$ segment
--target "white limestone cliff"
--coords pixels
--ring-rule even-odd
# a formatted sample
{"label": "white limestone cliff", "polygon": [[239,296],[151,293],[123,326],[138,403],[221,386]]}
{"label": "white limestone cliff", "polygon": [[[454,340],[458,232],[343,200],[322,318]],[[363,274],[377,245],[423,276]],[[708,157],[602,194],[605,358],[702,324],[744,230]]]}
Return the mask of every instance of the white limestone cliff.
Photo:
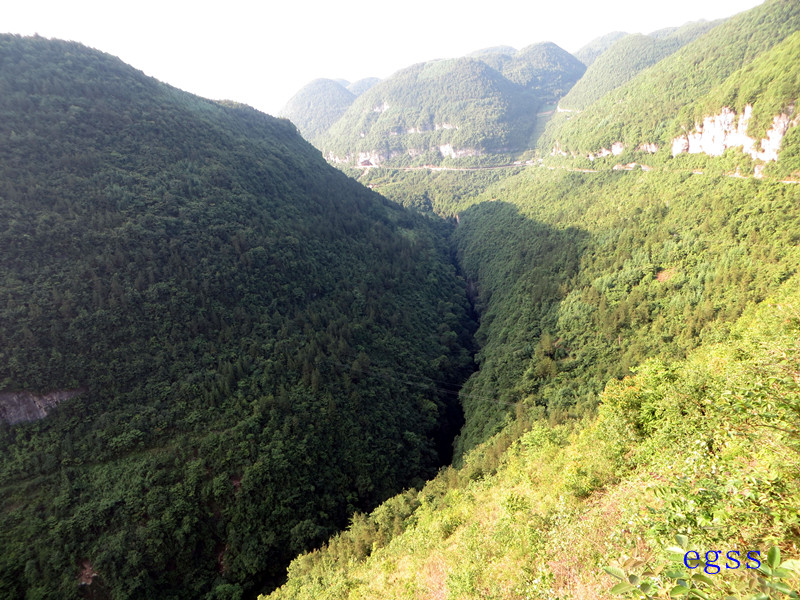
{"label": "white limestone cliff", "polygon": [[800,116],[790,118],[794,111],[794,105],[789,106],[786,111],[774,117],[772,127],[767,131],[765,139],[757,140],[748,135],[747,131],[752,115],[752,105],[746,105],[740,116],[728,107],[723,107],[719,114],[705,117],[702,123],[697,123],[692,131],[672,139],[672,152],[673,156],[683,153],[697,154],[702,153],[712,156],[721,156],[727,149],[739,147],[754,159],[766,162],[777,161],[782,141],[788,130],[800,121]]}

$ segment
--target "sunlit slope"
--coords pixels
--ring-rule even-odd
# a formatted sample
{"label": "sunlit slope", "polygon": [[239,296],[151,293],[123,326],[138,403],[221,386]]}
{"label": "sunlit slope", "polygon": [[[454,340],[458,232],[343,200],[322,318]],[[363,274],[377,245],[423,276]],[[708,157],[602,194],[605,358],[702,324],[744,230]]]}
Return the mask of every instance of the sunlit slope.
{"label": "sunlit slope", "polygon": [[349,84],[346,89],[356,96],[358,96],[362,94],[368,90],[380,81],[380,79],[375,77],[368,77]]}
{"label": "sunlit slope", "polygon": [[507,78],[523,87],[547,104],[555,103],[570,90],[585,73],[586,67],[578,59],[555,44],[548,42],[543,42],[530,45],[520,50],[502,64],[502,72]]}
{"label": "sunlit slope", "polygon": [[688,24],[664,36],[652,36],[637,34],[626,36],[615,42],[591,64],[584,75],[559,102],[559,107],[568,110],[582,110],[609,92],[628,81],[642,70],[655,64],[714,27],[717,23],[702,22]]}
{"label": "sunlit slope", "polygon": [[616,31],[604,35],[594,39],[575,52],[575,56],[588,67],[601,55],[617,41],[630,34],[624,32]]}
{"label": "sunlit slope", "polygon": [[608,378],[628,375],[629,369],[651,356],[678,357],[724,330],[746,306],[761,299],[798,268],[797,233],[800,229],[800,189],[791,185],[677,173],[641,172],[574,173],[532,168],[493,185],[468,208],[462,204],[454,240],[462,271],[476,291],[476,306],[480,315],[478,369],[462,390],[466,421],[458,448],[467,449],[499,429],[505,419],[513,416],[516,403],[546,406],[551,415],[579,415],[591,408]]}
{"label": "sunlit slope", "polygon": [[[372,506],[404,487],[431,476],[444,459],[459,416],[452,390],[471,368],[464,290],[431,223],[381,198],[330,167],[290,123],[239,105],[210,102],[161,84],[112,57],[73,43],[0,36],[0,327],[0,392],[71,390],[82,393],[39,422],[0,427],[0,597],[74,598],[86,593],[109,598],[221,598],[256,592],[279,577],[291,557],[345,525],[352,511]],[[79,575],[91,582],[82,592]]]}
{"label": "sunlit slope", "polygon": [[800,4],[791,0],[769,0],[756,8],[731,18],[617,89],[606,95],[579,114],[563,115],[551,121],[545,134],[540,139],[540,147],[547,153],[556,145],[567,152],[586,154],[620,143],[627,149],[634,149],[644,142],[664,147],[670,144],[675,133],[675,118],[682,109],[724,82],[733,73],[747,65],[762,53],[775,46],[800,27]]}
{"label": "sunlit slope", "polygon": [[[691,594],[700,597],[745,599],[759,593],[798,590],[798,536],[796,507],[800,497],[796,460],[800,436],[797,428],[800,316],[800,282],[795,276],[757,306],[750,307],[722,341],[705,345],[681,361],[653,360],[643,363],[632,377],[610,383],[602,394],[598,414],[578,424],[553,426],[520,414],[516,423],[471,453],[460,470],[448,469],[418,492],[395,497],[367,516],[356,518],[348,531],[333,538],[324,549],[300,557],[291,564],[288,582],[269,599],[410,598],[619,598],[619,587],[657,597]],[[682,562],[687,549],[708,560],[708,565],[689,571]],[[769,577],[779,563],[794,569]],[[748,550],[759,560],[746,562]],[[773,561],[775,546],[783,556]]]}
{"label": "sunlit slope", "polygon": [[501,153],[526,147],[535,122],[535,114],[538,101],[527,94],[523,88],[507,80],[498,72],[479,60],[464,58],[423,63],[407,68],[380,82],[361,95],[318,143],[326,157],[336,162],[380,164],[386,163],[439,162],[447,158],[475,157],[490,153]]}

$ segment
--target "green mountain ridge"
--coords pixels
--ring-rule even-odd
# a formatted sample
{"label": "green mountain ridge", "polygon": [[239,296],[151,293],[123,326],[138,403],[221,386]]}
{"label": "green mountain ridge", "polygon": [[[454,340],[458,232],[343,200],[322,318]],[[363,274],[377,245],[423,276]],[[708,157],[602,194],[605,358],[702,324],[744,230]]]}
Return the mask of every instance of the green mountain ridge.
{"label": "green mountain ridge", "polygon": [[[279,116],[286,117],[294,123],[306,139],[311,140],[319,136],[329,129],[332,124],[338,120],[355,100],[358,95],[348,89],[349,85],[328,79],[318,79],[311,82],[295,94],[279,112]],[[368,82],[360,86],[369,86]]]}
{"label": "green mountain ridge", "polygon": [[[541,149],[548,153],[556,141],[576,156],[546,157],[534,166],[460,173],[378,169],[364,173],[361,181],[401,203],[456,220],[452,244],[479,317],[475,371],[460,391],[466,422],[457,441],[455,462],[420,489],[406,491],[363,515],[319,550],[299,556],[290,566],[288,582],[266,598],[398,598],[420,600],[431,598],[676,598],[772,600],[794,597],[800,587],[800,481],[797,468],[800,411],[798,327],[800,323],[800,187],[781,179],[796,169],[796,128],[789,128],[763,178],[733,176],[750,159],[735,145],[719,155],[672,153],[673,138],[737,127],[749,105],[747,133],[760,140],[780,117],[796,122],[798,3],[773,0],[722,23],[589,105],[582,113],[554,118]],[[731,552],[749,550],[762,558],[758,569],[724,562]],[[626,145],[618,156],[585,157],[616,142]],[[703,561],[696,569],[683,562],[689,550]],[[655,155],[637,147],[646,141],[660,144]],[[613,169],[628,160],[649,168]]]}
{"label": "green mountain ridge", "polygon": [[642,70],[658,62],[676,51],[684,45],[692,41],[718,24],[717,22],[700,22],[688,24],[680,28],[671,29],[660,35],[656,32],[650,35],[633,34],[623,37],[608,47],[588,68],[585,74],[559,102],[559,107],[568,110],[582,110],[608,93],[626,82]]}
{"label": "green mountain ridge", "polygon": [[733,17],[640,74],[626,84],[608,93],[578,114],[562,114],[551,120],[540,140],[540,150],[548,153],[556,146],[567,152],[587,155],[619,143],[629,150],[634,150],[642,144],[656,144],[660,149],[671,146],[672,138],[680,133],[680,122],[675,118],[691,104],[721,84],[736,71],[746,66],[760,54],[780,43],[800,26],[800,6],[789,0],[767,0],[764,4]]}
{"label": "green mountain ridge", "polygon": [[530,45],[518,51],[502,68],[503,75],[512,81],[531,91],[543,102],[547,104],[553,104],[568,91],[583,75],[586,69],[585,65],[576,58],[553,43],[545,42]]}
{"label": "green mountain ridge", "polygon": [[461,413],[451,390],[471,371],[471,328],[463,282],[457,278],[436,224],[397,207],[328,166],[291,124],[241,105],[213,103],[161,84],[112,57],[74,43],[2,35],[0,45],[0,216],[0,391],[83,390],[80,396],[64,401],[44,420],[12,426],[0,422],[0,513],[0,598],[31,598],[235,598],[253,594],[279,582],[290,558],[344,526],[354,510],[373,506],[408,485],[418,484],[448,458]]}
{"label": "green mountain ridge", "polygon": [[[331,162],[351,165],[374,166],[378,165],[481,164],[486,161],[509,162],[512,156],[530,148],[537,125],[536,113],[543,104],[555,103],[582,75],[586,67],[571,55],[552,43],[532,44],[519,51],[505,46],[483,49],[462,58],[427,62],[412,66],[369,88],[346,111],[337,109],[341,115],[324,133],[316,125],[311,138]],[[295,121],[302,132],[309,129],[308,121],[321,122],[322,117],[337,111],[325,111],[316,117],[317,105],[327,105],[318,86],[314,89],[304,88],[292,101],[292,110],[282,113]]]}
{"label": "green mountain ridge", "polygon": [[361,79],[346,86],[348,90],[356,96],[359,96],[368,90],[380,81],[380,79],[375,77],[369,77]]}
{"label": "green mountain ridge", "polygon": [[379,164],[401,159],[423,164],[441,162],[442,158],[480,155],[486,152],[507,152],[513,148],[525,148],[535,124],[535,115],[530,112],[531,100],[523,88],[505,79],[502,75],[479,60],[466,58],[422,63],[405,69],[375,85],[357,99],[342,117],[317,142],[323,154],[334,162]]}
{"label": "green mountain ridge", "polygon": [[[552,44],[487,48],[462,58],[416,64],[376,83],[330,80],[329,89],[366,88],[310,146],[290,123],[236,104],[208,102],[158,83],[107,56],[67,42],[0,36],[0,206],[0,392],[80,391],[38,422],[0,427],[0,597],[274,599],[608,600],[612,598],[712,600],[788,600],[800,590],[800,185],[800,115],[800,5],[794,0],[770,0],[719,24],[702,22],[640,36],[614,33],[591,42],[574,57]],[[556,113],[556,101],[581,109]]]}
{"label": "green mountain ridge", "polygon": [[630,34],[620,31],[615,31],[596,38],[579,49],[575,54],[576,58],[585,64],[587,68],[615,42]]}

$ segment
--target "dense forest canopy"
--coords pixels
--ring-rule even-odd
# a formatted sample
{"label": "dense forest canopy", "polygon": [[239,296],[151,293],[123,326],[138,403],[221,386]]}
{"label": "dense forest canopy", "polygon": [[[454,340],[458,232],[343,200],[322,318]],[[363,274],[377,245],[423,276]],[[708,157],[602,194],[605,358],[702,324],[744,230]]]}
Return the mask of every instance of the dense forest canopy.
{"label": "dense forest canopy", "polygon": [[686,25],[673,31],[648,35],[635,34],[625,36],[612,44],[588,67],[585,74],[559,102],[559,107],[569,110],[582,110],[609,92],[628,81],[642,70],[655,64],[714,27],[719,23],[703,21]]}
{"label": "dense forest canopy", "polygon": [[[402,205],[455,221],[452,244],[478,316],[476,371],[460,390],[466,422],[456,444],[456,462],[422,488],[397,495],[313,552],[299,556],[290,567],[288,581],[269,599],[342,598],[676,598],[772,600],[797,596],[800,556],[798,452],[800,405],[800,273],[800,165],[798,161],[798,3],[770,0],[719,25],[702,23],[641,36],[611,35],[592,46],[592,66],[573,89],[582,108],[554,116],[532,160],[504,168],[459,170],[368,169],[358,178]],[[674,136],[719,137],[714,123],[735,141],[723,152],[672,152]],[[745,134],[770,143],[778,159],[753,157],[743,151]],[[745,570],[716,559],[744,556],[745,548],[763,560]],[[501,48],[479,53],[501,67],[513,53]],[[684,561],[695,553],[699,567]]]}
{"label": "dense forest canopy", "polygon": [[[526,147],[534,127],[536,100],[530,98],[523,87],[512,82],[480,60],[464,58],[423,63],[405,69],[378,83],[361,95],[317,143],[325,155],[344,162],[353,163],[369,160],[373,164],[389,162],[439,162],[444,158],[457,158],[460,151],[472,157],[491,151],[500,152]],[[452,149],[442,151],[442,146]]]}
{"label": "dense forest canopy", "polygon": [[[349,86],[330,79],[318,79],[308,84],[294,95],[287,103],[280,112],[280,116],[288,118],[295,124],[306,139],[312,140],[328,130],[332,124],[338,120],[361,92],[357,93],[349,90]],[[358,85],[366,89],[371,88],[371,82],[362,80]]]}
{"label": "dense forest canopy", "polygon": [[161,84],[111,57],[74,43],[0,36],[0,249],[0,392],[80,389],[84,394],[60,405],[45,421],[0,428],[2,506],[0,596],[77,598],[79,573],[93,570],[95,597],[238,597],[277,580],[289,558],[345,525],[352,511],[366,508],[431,474],[450,454],[449,444],[460,423],[454,389],[471,368],[469,306],[435,223],[399,208],[329,167],[288,121],[275,119],[244,106],[201,99]]}
{"label": "dense forest canopy", "polygon": [[[623,85],[606,94],[578,114],[562,114],[551,120],[545,133],[539,140],[540,147],[547,152],[557,145],[568,151],[584,154],[611,147],[615,142],[621,142],[626,148],[634,149],[645,143],[669,149],[672,138],[681,130],[676,118],[684,109],[722,83],[734,72],[745,67],[761,54],[771,49],[800,28],[800,4],[792,0],[768,0],[751,10],[732,17]],[[794,64],[780,67],[795,73]]]}
{"label": "dense forest canopy", "polygon": [[487,48],[458,59],[429,61],[401,70],[385,80],[358,86],[359,98],[345,110],[346,102],[330,80],[318,80],[303,88],[289,103],[283,112],[320,148],[328,159],[337,164],[373,166],[378,165],[408,166],[429,164],[468,165],[508,162],[511,156],[530,149],[541,127],[538,113],[541,107],[558,101],[583,75],[586,67],[577,59],[553,43],[538,43],[519,50],[506,46]]}
{"label": "dense forest canopy", "polygon": [[[297,126],[319,149],[302,140],[293,124],[235,103],[206,101],[158,83],[109,56],[72,43],[0,36],[0,250],[0,398],[70,395],[42,421],[0,426],[0,596],[34,598],[252,598],[264,591],[281,598],[550,598],[671,597],[776,600],[792,596],[800,569],[799,478],[800,182],[799,118],[800,10],[795,0],[769,0],[724,22],[698,22],[641,35],[608,34],[572,56],[551,43],[485,48],[466,57],[415,64],[382,81],[317,80],[293,98]],[[764,568],[707,575],[689,569],[683,555],[723,548],[761,549]],[[725,129],[725,151],[674,150],[674,140],[722,140],[715,128]],[[769,141],[774,157],[744,151],[746,135]]]}

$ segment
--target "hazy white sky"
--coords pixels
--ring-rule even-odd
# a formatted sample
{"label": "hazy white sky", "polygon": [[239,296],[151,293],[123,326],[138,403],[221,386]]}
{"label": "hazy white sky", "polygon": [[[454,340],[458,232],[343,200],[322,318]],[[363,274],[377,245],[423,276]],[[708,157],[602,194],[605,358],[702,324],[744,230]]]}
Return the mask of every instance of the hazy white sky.
{"label": "hazy white sky", "polygon": [[501,44],[520,48],[538,41],[552,41],[573,52],[592,39],[615,30],[644,33],[694,20],[726,17],[760,4],[763,0],[538,0],[480,1],[475,9],[468,0],[332,1],[307,0],[257,2],[242,0],[209,3],[205,0],[143,0],[127,3],[110,0],[8,0],[0,13],[0,31],[74,40],[114,55],[151,76],[185,90],[209,98],[239,100],[274,115],[301,86],[318,77],[341,78],[351,81],[370,76],[386,77],[401,68],[423,60],[459,56],[478,49]]}

